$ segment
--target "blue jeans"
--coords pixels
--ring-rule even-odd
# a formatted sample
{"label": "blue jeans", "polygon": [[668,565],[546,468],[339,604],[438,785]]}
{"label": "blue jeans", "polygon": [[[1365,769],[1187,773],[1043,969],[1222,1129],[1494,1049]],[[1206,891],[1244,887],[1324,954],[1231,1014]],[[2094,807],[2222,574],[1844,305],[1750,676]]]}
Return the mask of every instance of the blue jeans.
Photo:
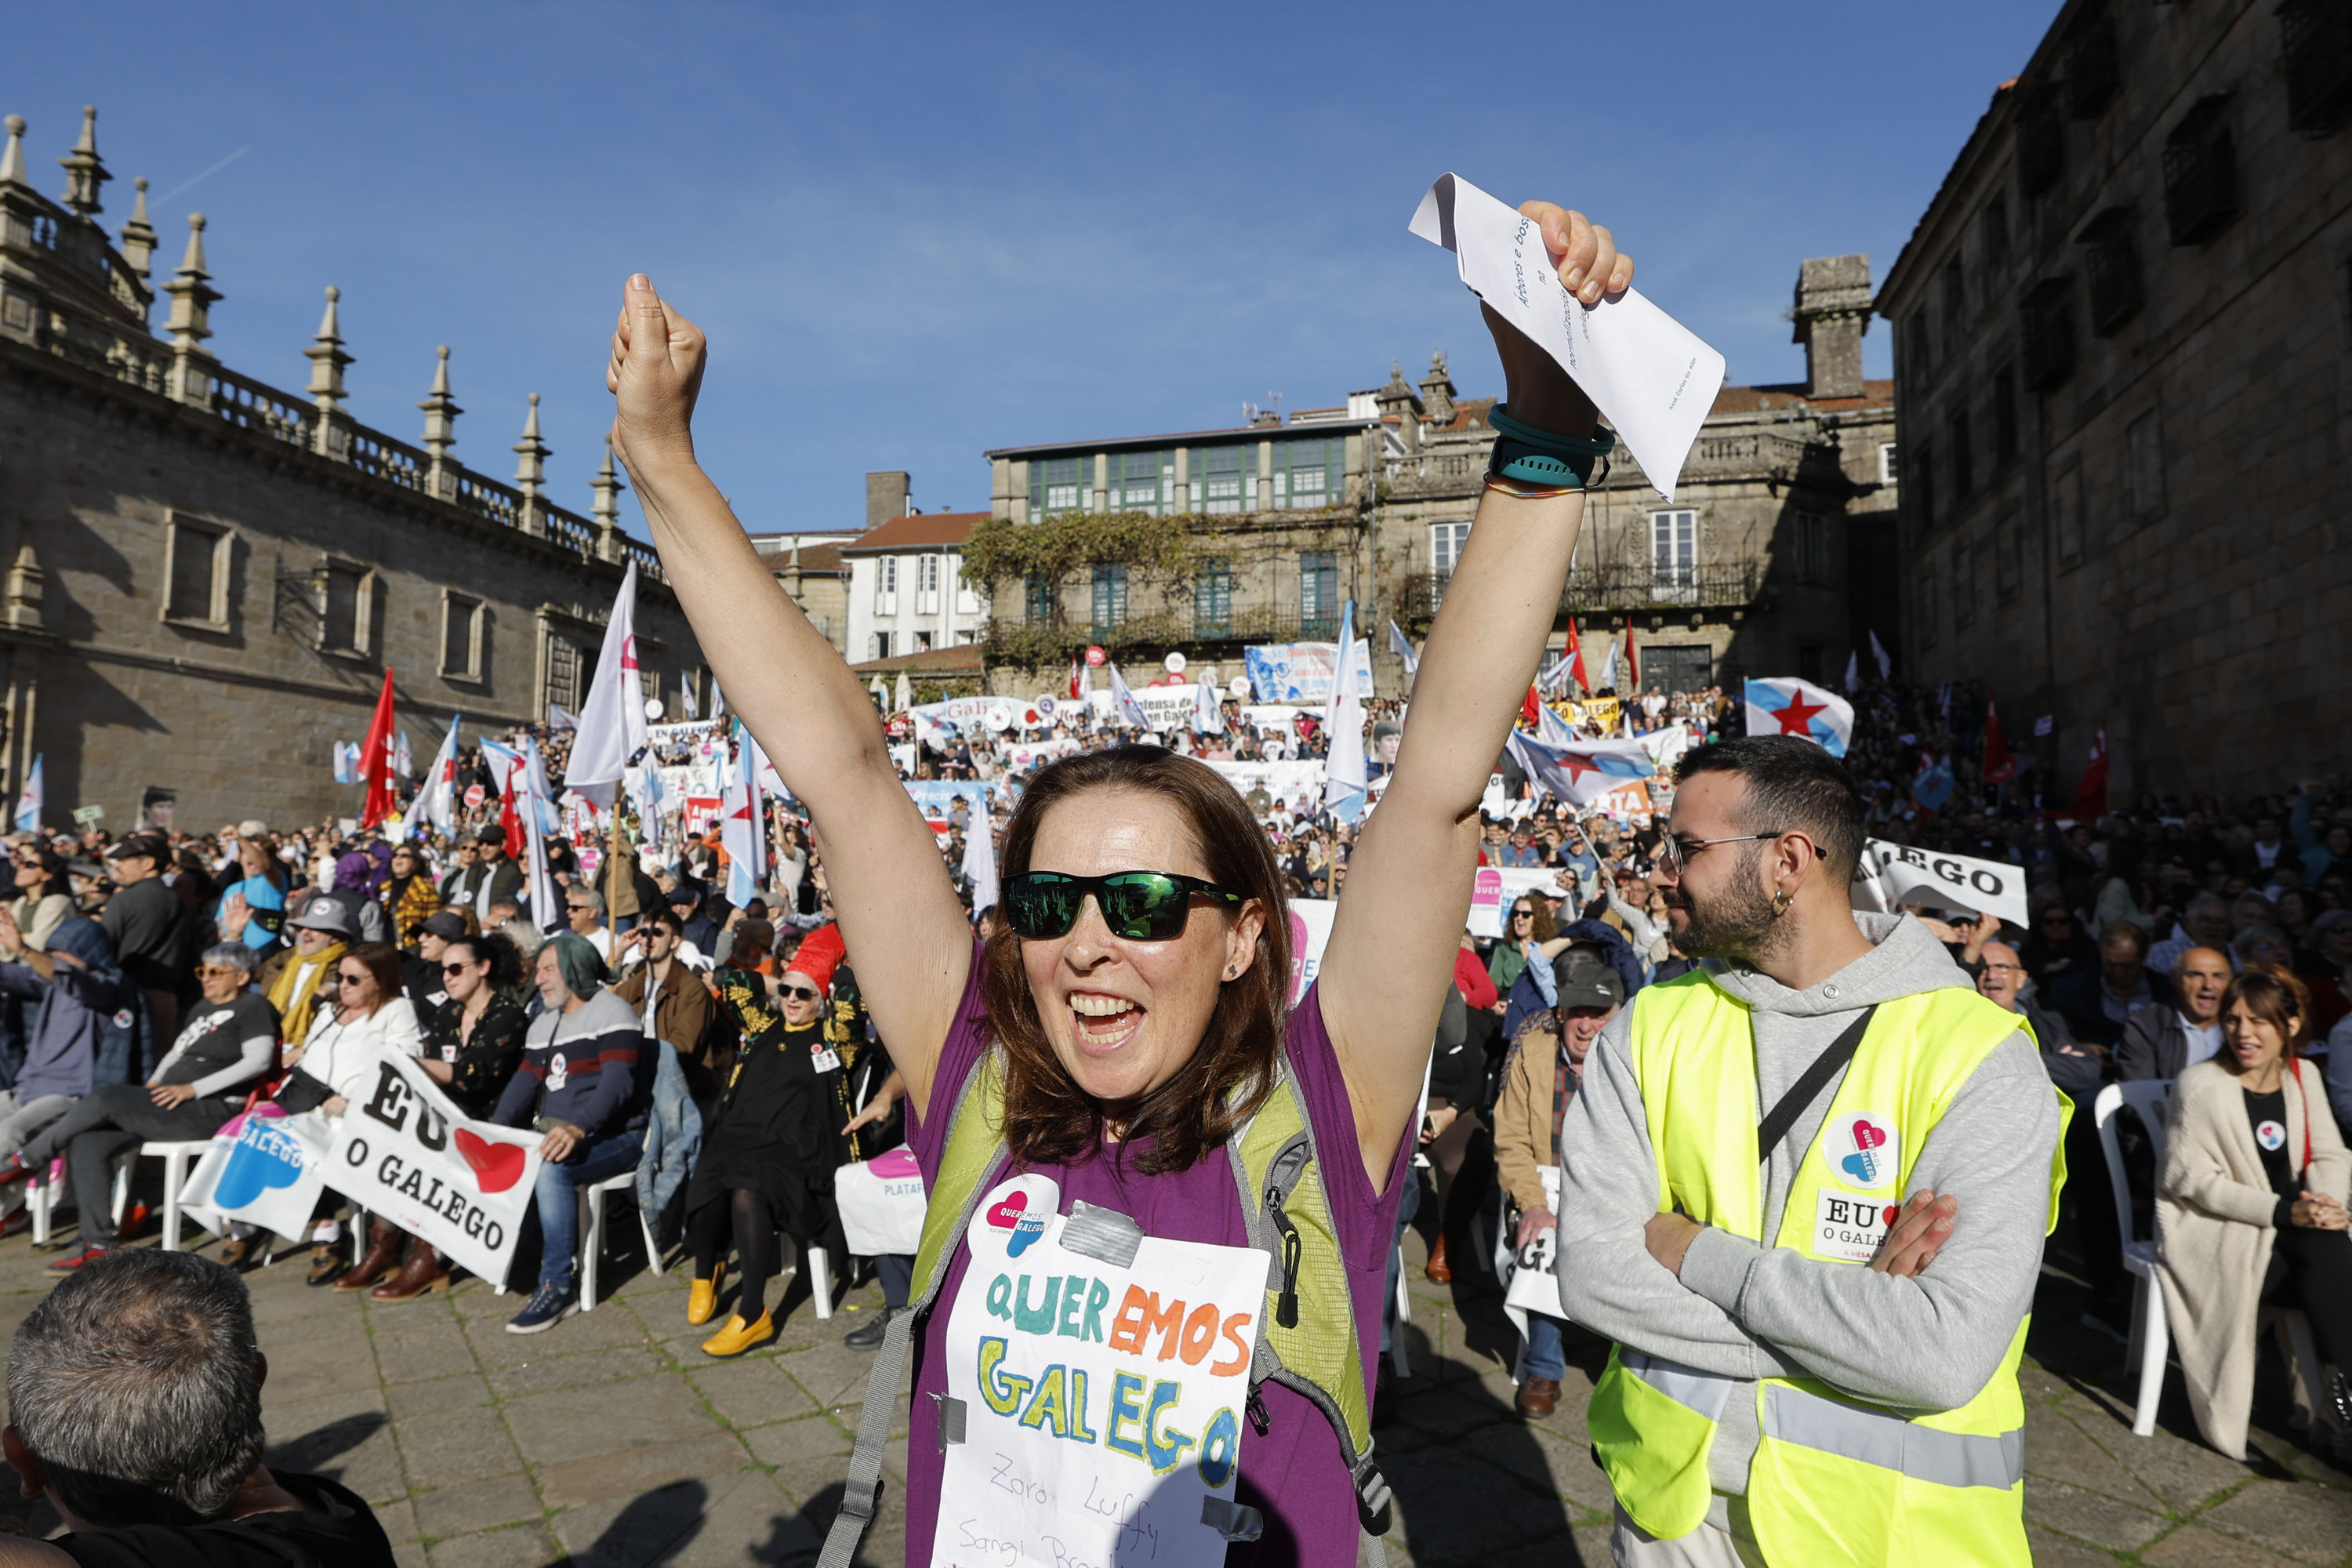
{"label": "blue jeans", "polygon": [[571,1163],[542,1163],[538,1174],[534,1195],[541,1229],[543,1252],[539,1285],[552,1286],[568,1294],[575,1289],[578,1232],[578,1189],[636,1169],[643,1152],[644,1131],[637,1129],[588,1140],[584,1157]]}
{"label": "blue jeans", "polygon": [[1557,1382],[1564,1375],[1565,1364],[1561,1320],[1539,1312],[1528,1311],[1527,1350],[1520,1369],[1523,1379],[1547,1379]]}

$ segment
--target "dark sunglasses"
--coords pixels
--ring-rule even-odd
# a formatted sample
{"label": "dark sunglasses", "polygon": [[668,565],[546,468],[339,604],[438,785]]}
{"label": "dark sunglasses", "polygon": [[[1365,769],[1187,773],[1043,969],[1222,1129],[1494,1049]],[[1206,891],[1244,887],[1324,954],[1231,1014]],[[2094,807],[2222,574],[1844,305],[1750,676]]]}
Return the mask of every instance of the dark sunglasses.
{"label": "dark sunglasses", "polygon": [[457,961],[457,963],[446,963],[441,965],[441,973],[445,976],[453,976],[469,972],[476,965]]}
{"label": "dark sunglasses", "polygon": [[1095,879],[1033,870],[1006,879],[1003,890],[1007,922],[1015,934],[1025,939],[1050,940],[1065,936],[1076,922],[1087,896],[1093,896],[1111,933],[1125,940],[1164,941],[1179,937],[1186,927],[1192,898],[1196,895],[1238,905],[1244,896],[1195,878],[1152,871],[1127,871]]}
{"label": "dark sunglasses", "polygon": [[778,988],[779,994],[783,996],[803,1001],[815,1001],[823,994],[816,990],[809,987],[787,984],[780,984]]}

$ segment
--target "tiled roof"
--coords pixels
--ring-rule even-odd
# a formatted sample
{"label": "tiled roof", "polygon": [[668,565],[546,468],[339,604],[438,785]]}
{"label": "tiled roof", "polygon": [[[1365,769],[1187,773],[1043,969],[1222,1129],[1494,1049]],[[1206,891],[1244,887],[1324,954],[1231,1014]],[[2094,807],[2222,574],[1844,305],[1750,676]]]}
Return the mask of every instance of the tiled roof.
{"label": "tiled roof", "polygon": [[[803,546],[798,551],[799,567],[805,573],[839,573],[845,569],[839,543],[826,543]],[[788,550],[761,553],[761,560],[772,573],[789,569],[793,563],[793,552]]]}
{"label": "tiled roof", "polygon": [[1056,442],[990,449],[982,455],[990,458],[1076,454],[1181,445],[1192,446],[1243,439],[1281,439],[1370,426],[1380,422],[1376,416],[1360,418],[1321,417],[1304,425],[1261,425],[1088,441]]}
{"label": "tiled roof", "polygon": [[914,676],[940,676],[979,675],[982,670],[982,647],[978,642],[944,648],[937,648],[852,665],[853,671],[866,678],[877,674],[889,675],[903,671]]}
{"label": "tiled roof", "polygon": [[972,527],[992,514],[982,511],[901,515],[894,518],[840,547],[843,553],[865,553],[960,546],[967,542]]}
{"label": "tiled roof", "polygon": [[1717,415],[1779,409],[1832,412],[1891,405],[1895,399],[1895,384],[1892,380],[1864,380],[1862,396],[1814,399],[1806,395],[1802,384],[1786,384],[1748,386],[1724,386],[1718,393],[1710,412]]}

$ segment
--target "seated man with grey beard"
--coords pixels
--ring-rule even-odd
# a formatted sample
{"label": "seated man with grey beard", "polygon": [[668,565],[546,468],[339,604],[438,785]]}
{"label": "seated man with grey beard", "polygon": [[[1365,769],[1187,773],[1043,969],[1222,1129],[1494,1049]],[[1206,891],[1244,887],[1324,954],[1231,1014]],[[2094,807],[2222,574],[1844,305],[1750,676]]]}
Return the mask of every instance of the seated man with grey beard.
{"label": "seated man with grey beard", "polygon": [[230,1269],[190,1253],[117,1248],[92,1260],[36,1307],[16,1333],[7,1360],[8,1425],[0,1438],[26,1498],[47,1496],[71,1532],[47,1542],[0,1536],[0,1568],[224,1568],[247,1563],[280,1568],[392,1568],[394,1558],[385,1532],[360,1497],[327,1479],[267,1469],[259,1394],[266,1373],[245,1286]]}

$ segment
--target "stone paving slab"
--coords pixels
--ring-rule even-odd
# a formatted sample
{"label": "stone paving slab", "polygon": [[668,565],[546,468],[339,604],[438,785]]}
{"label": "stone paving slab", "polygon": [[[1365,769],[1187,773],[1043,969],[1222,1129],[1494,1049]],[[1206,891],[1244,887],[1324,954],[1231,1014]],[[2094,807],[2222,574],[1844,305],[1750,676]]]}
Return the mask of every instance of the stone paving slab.
{"label": "stone paving slab", "polygon": [[[712,1330],[684,1323],[685,1275],[646,1268],[634,1225],[614,1227],[622,1253],[604,1267],[605,1300],[541,1336],[504,1333],[522,1298],[469,1280],[446,1294],[396,1307],[305,1286],[300,1255],[247,1276],[270,1373],[263,1396],[274,1463],[334,1476],[375,1505],[404,1568],[733,1568],[739,1564],[812,1565],[835,1510],[871,1362],[839,1342],[879,1303],[873,1286],[856,1290],[832,1321],[818,1322],[803,1286],[792,1282],[778,1342],[737,1362],[712,1362],[698,1347]],[[2045,1273],[2025,1367],[2029,1535],[2037,1563],[2057,1568],[2116,1564],[2352,1564],[2352,1478],[2287,1427],[2284,1377],[2266,1342],[2249,1463],[2225,1459],[2198,1440],[2175,1373],[2153,1437],[2135,1438],[2121,1346],[2077,1325],[2082,1296],[2057,1249]],[[1404,1331],[1412,1373],[1393,1388],[1379,1427],[1380,1450],[1398,1501],[1388,1560],[1401,1567],[1558,1568],[1609,1563],[1610,1491],[1590,1457],[1582,1416],[1606,1347],[1571,1331],[1559,1409],[1547,1421],[1523,1421],[1513,1409],[1509,1331],[1494,1293],[1467,1270],[1449,1288],[1422,1280],[1420,1236],[1408,1238],[1412,1321]],[[880,1515],[860,1560],[877,1568],[902,1560],[906,1415],[902,1386]],[[20,1237],[0,1242],[0,1328],[12,1330],[53,1279]],[[56,1530],[54,1513],[15,1498],[13,1485],[0,1500],[37,1534]]]}

